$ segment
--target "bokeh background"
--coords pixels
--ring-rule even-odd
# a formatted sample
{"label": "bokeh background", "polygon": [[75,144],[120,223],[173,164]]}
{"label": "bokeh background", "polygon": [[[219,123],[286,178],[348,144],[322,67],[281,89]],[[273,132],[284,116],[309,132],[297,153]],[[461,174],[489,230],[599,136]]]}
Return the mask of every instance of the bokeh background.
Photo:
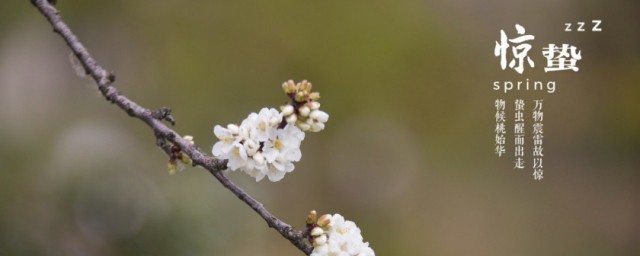
{"label": "bokeh background", "polygon": [[[263,107],[277,107],[286,100],[279,85],[287,79],[308,79],[321,94],[322,108],[331,115],[326,131],[307,135],[302,147],[303,155],[294,172],[278,183],[256,182],[240,172],[228,175],[283,220],[301,229],[309,209],[325,213],[339,213],[356,222],[378,255],[640,255],[640,86],[639,1],[463,1],[299,1],[203,1],[108,1],[58,0],[62,16],[103,66],[117,74],[116,86],[135,101],[148,108],[172,107],[178,133],[194,135],[197,145],[208,151],[215,141],[211,128],[216,124],[236,123]],[[0,255],[302,255],[203,169],[189,168],[171,177],[166,170],[167,157],[155,147],[153,135],[146,126],[103,100],[90,79],[77,77],[69,61],[70,51],[28,0],[0,2]],[[513,170],[513,156],[498,158],[493,152],[495,99],[544,99],[544,181],[534,181],[529,163],[526,170]],[[492,51],[501,29],[513,36],[515,23],[523,25],[535,38],[531,55],[537,66],[521,75],[502,69]],[[544,73],[541,47],[549,43],[571,43],[582,50],[579,72]],[[526,80],[556,81],[556,92],[525,91],[505,93],[492,91],[492,82]],[[564,23],[586,21],[603,19],[602,32],[564,32]],[[530,156],[531,141],[524,148]]]}

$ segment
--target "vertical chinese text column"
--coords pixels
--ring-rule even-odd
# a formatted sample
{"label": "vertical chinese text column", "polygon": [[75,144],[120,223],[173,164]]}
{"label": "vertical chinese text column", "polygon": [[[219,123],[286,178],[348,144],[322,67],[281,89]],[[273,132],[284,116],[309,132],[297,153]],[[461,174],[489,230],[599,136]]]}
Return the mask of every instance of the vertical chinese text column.
{"label": "vertical chinese text column", "polygon": [[514,169],[525,169],[524,156],[525,132],[524,119],[524,112],[523,114],[525,104],[524,100],[520,99],[516,99],[515,102],[514,127],[514,144],[515,146],[514,150],[515,162]]}
{"label": "vertical chinese text column", "polygon": [[506,122],[505,114],[505,110],[506,104],[505,100],[501,99],[497,99],[494,104],[496,109],[495,118],[496,122],[495,131],[495,153],[500,157],[506,153],[505,143],[506,141],[505,135],[506,133],[506,129],[505,120]]}
{"label": "vertical chinese text column", "polygon": [[532,133],[533,143],[533,175],[535,180],[543,180],[543,117],[543,113],[542,109],[543,105],[543,100],[534,100],[535,105],[533,109],[533,129]]}

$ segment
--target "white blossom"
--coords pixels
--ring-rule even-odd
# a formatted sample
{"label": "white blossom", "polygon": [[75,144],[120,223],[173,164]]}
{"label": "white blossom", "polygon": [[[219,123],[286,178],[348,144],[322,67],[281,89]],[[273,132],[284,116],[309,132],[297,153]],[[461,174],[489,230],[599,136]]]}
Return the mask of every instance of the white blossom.
{"label": "white blossom", "polygon": [[246,151],[243,145],[239,143],[235,143],[232,150],[227,154],[218,156],[224,159],[228,159],[228,161],[227,165],[230,169],[235,170],[240,169],[246,166],[248,157],[246,153]]}
{"label": "white blossom", "polygon": [[312,234],[314,238],[314,249],[310,256],[350,256],[354,255],[363,256],[375,256],[374,251],[369,247],[369,243],[363,241],[360,229],[356,226],[354,222],[346,220],[339,214],[335,214],[330,217],[329,223],[321,230],[313,229]]}
{"label": "white blossom", "polygon": [[248,156],[252,156],[256,154],[260,148],[260,142],[257,141],[253,139],[247,139],[243,141],[243,145],[246,151]]}
{"label": "white blossom", "polygon": [[250,134],[251,138],[260,141],[265,141],[277,130],[273,128],[278,126],[282,119],[282,115],[276,109],[270,108],[272,109],[263,108],[258,114],[252,113],[243,121],[241,125],[249,129]]}
{"label": "white blossom", "polygon": [[288,125],[283,129],[279,129],[264,144],[263,150],[265,157],[269,162],[274,162],[279,156],[288,161],[299,161],[301,157],[300,145],[305,136],[305,134],[298,128],[292,125]]}
{"label": "white blossom", "polygon": [[259,181],[266,177],[271,181],[279,181],[289,172],[293,171],[294,163],[301,159],[300,145],[306,134],[294,125],[287,125],[283,128],[279,128],[284,116],[275,109],[264,108],[258,113],[252,113],[242,122],[240,126],[230,125],[226,128],[217,125],[213,131],[219,140],[213,147],[212,154],[222,159],[228,159],[227,167],[232,170],[242,170],[249,175]]}
{"label": "white blossom", "polygon": [[266,177],[272,181],[279,181],[289,172],[295,169],[294,163],[300,161],[301,157],[300,145],[305,136],[305,131],[317,132],[323,130],[330,115],[320,110],[320,93],[312,91],[312,84],[305,80],[298,83],[287,81],[282,86],[285,93],[291,101],[279,107],[282,112],[272,108],[263,108],[257,113],[251,113],[238,125],[229,124],[226,128],[218,125],[214,127],[214,134],[220,140],[212,147],[212,154],[220,159],[228,159],[227,167],[232,170],[241,170],[259,181]]}
{"label": "white blossom", "polygon": [[326,112],[319,110],[313,110],[310,114],[308,120],[307,118],[307,123],[308,123],[310,127],[310,131],[314,132],[318,132],[324,129],[325,128],[325,124],[328,120],[329,116]]}
{"label": "white blossom", "polygon": [[238,139],[239,128],[235,125],[231,124],[224,128],[218,124],[214,128],[214,132],[215,136],[219,139],[219,142],[214,145],[212,152],[214,156],[220,156],[228,154],[234,146],[234,143],[238,142],[239,138]]}
{"label": "white blossom", "polygon": [[319,110],[315,110],[310,114],[310,118],[317,122],[324,123],[326,123],[328,120],[329,116],[326,112]]}

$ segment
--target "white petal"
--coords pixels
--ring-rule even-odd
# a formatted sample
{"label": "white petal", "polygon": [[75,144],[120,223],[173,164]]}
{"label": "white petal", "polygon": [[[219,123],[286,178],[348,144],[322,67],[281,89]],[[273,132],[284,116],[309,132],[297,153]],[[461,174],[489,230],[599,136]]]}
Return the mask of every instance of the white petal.
{"label": "white petal", "polygon": [[230,157],[228,163],[228,167],[234,171],[243,168],[246,162],[238,157]]}
{"label": "white petal", "polygon": [[306,123],[299,122],[298,124],[297,122],[297,126],[303,131],[308,131],[311,127],[311,125]]}
{"label": "white petal", "polygon": [[327,236],[323,234],[323,235],[320,236],[314,239],[314,242],[319,245],[323,245],[327,243]]}
{"label": "white petal", "polygon": [[285,164],[281,161],[280,160],[282,159],[278,159],[272,163],[272,166],[276,169],[280,171],[285,172],[286,168]]}
{"label": "white petal", "polygon": [[264,155],[263,157],[262,153],[258,152],[257,153],[253,155],[253,159],[259,164],[263,164],[265,160]]}
{"label": "white petal", "polygon": [[322,123],[314,123],[311,127],[311,131],[314,132],[318,132],[324,129],[324,124]]}
{"label": "white petal", "polygon": [[268,148],[265,146],[266,149],[262,153],[264,157],[269,163],[273,163],[275,160],[279,155],[279,151],[273,148],[272,147]]}
{"label": "white petal", "polygon": [[260,116],[264,116],[269,114],[269,109],[267,108],[263,108],[259,111],[258,115]]}
{"label": "white petal", "polygon": [[220,141],[216,143],[215,143],[212,149],[212,154],[217,157],[227,153],[229,152],[222,149],[226,148],[224,147],[226,146],[224,142]]}
{"label": "white petal", "polygon": [[285,167],[285,172],[289,172],[293,171],[295,167],[293,163],[289,162],[286,162],[284,163]]}
{"label": "white petal", "polygon": [[326,112],[319,110],[314,110],[310,115],[311,118],[320,122],[323,123],[327,122],[329,118],[329,116]]}
{"label": "white petal", "polygon": [[286,160],[287,160],[291,161],[296,162],[300,161],[301,157],[301,150],[298,148],[294,149],[293,149],[287,152],[286,156]]}
{"label": "white petal", "polygon": [[248,156],[246,151],[245,150],[244,146],[242,144],[236,143],[235,146],[235,148],[237,148],[239,156],[242,160],[246,160]]}
{"label": "white petal", "polygon": [[244,147],[248,156],[252,156],[256,154],[260,146],[259,143],[253,140],[246,140],[244,143]]}
{"label": "white petal", "polygon": [[228,129],[229,132],[234,136],[238,135],[239,133],[239,129],[240,129],[237,125],[233,124],[229,124],[227,129]]}
{"label": "white petal", "polygon": [[221,140],[224,138],[231,137],[228,135],[230,135],[228,130],[219,125],[216,125],[214,128],[214,133],[217,138]]}
{"label": "white petal", "polygon": [[268,173],[268,177],[270,181],[275,182],[280,180],[284,177],[286,173],[281,171],[273,170]]}
{"label": "white petal", "polygon": [[304,140],[305,136],[305,133],[299,128],[294,125],[287,125],[287,127],[285,127],[285,131],[286,133],[292,135],[289,137],[292,137],[300,141]]}

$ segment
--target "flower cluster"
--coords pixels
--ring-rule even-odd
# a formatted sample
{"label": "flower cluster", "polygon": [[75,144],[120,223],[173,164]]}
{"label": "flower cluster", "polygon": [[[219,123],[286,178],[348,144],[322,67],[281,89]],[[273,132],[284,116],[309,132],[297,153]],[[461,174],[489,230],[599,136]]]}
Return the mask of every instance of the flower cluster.
{"label": "flower cluster", "polygon": [[[311,91],[312,85],[305,80],[298,84],[290,80],[282,84],[285,93],[291,101],[280,107],[281,112],[272,108],[263,108],[257,113],[251,113],[240,125],[230,124],[225,127],[218,125],[214,126],[214,134],[220,140],[212,147],[212,153],[215,157],[228,160],[227,167],[232,170],[242,170],[259,181],[266,176],[271,181],[279,181],[289,172],[293,171],[294,163],[301,159],[300,145],[305,136],[305,131],[318,132],[324,129],[329,116],[326,112],[320,110],[319,93]],[[339,214],[326,214],[318,218],[316,211],[311,211],[307,219],[307,237],[314,247],[311,256],[375,256],[374,251],[369,247],[369,243],[363,241],[360,229],[351,221],[346,220]],[[186,162],[188,157],[184,160],[178,149],[175,159],[180,159]]]}
{"label": "flower cluster", "polygon": [[300,129],[293,125],[286,125],[282,128],[279,128],[283,118],[281,113],[274,109],[263,108],[259,113],[251,113],[240,125],[230,124],[225,128],[216,124],[213,132],[220,141],[213,146],[212,154],[217,157],[228,160],[227,166],[232,170],[242,169],[246,173],[260,182],[266,175],[270,181],[280,181],[286,173],[291,172],[294,168],[293,162],[299,161],[301,157],[300,145],[305,135]]}
{"label": "flower cluster", "polygon": [[329,116],[326,112],[319,110],[320,106],[319,99],[321,95],[317,92],[311,92],[312,84],[305,80],[296,84],[291,80],[290,80],[282,84],[285,93],[292,101],[281,107],[282,113],[285,118],[287,123],[294,124],[302,130],[305,131],[318,132],[324,129],[325,124],[328,120]]}
{"label": "flower cluster", "polygon": [[339,214],[330,215],[326,214],[316,220],[317,215],[316,211],[311,211],[307,220],[307,225],[310,230],[309,232],[314,249],[310,256],[348,255],[349,256],[375,256],[374,251],[370,248],[368,243],[363,241],[360,229],[356,226],[354,222],[346,220]]}
{"label": "flower cluster", "polygon": [[305,136],[304,131],[316,132],[323,130],[328,119],[329,115],[319,109],[319,92],[311,92],[311,84],[305,80],[297,84],[290,80],[282,85],[285,93],[292,101],[286,105],[281,107],[282,113],[275,109],[264,108],[258,113],[252,113],[239,125],[229,124],[226,128],[218,125],[214,126],[214,134],[220,140],[213,146],[212,154],[219,158],[228,160],[227,167],[234,171],[240,169],[258,181],[262,180],[266,176],[271,181],[279,181],[289,172],[293,171],[294,163],[301,159],[300,145]]}

